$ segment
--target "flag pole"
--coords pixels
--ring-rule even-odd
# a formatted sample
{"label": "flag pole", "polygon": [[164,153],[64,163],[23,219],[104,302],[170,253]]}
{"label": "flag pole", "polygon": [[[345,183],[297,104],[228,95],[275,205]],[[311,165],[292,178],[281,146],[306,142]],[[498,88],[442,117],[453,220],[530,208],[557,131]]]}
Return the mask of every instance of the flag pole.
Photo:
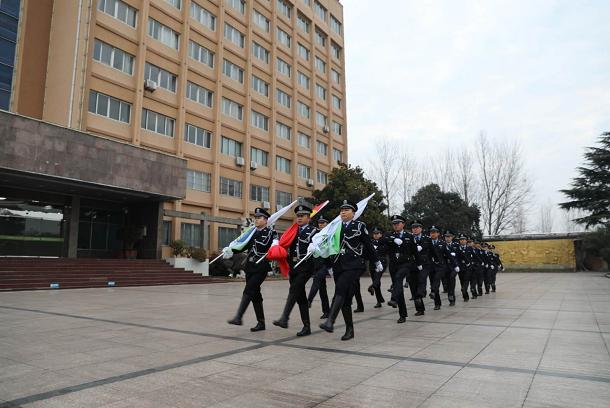
{"label": "flag pole", "polygon": [[293,269],[295,269],[302,263],[310,257],[313,253],[314,252],[311,252],[309,253],[301,260],[295,265]]}
{"label": "flag pole", "polygon": [[209,263],[210,265],[219,259],[223,256],[223,253],[220,254]]}

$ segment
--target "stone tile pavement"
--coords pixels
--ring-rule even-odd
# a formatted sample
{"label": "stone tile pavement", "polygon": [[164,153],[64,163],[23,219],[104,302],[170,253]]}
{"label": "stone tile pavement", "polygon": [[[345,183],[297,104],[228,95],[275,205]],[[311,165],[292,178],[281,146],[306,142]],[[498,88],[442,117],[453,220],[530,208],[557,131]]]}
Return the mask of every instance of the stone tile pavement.
{"label": "stone tile pavement", "polygon": [[0,293],[0,407],[352,407],[610,407],[610,280],[597,273],[498,274],[498,292],[433,312],[429,299],[427,315],[415,318],[412,304],[408,304],[410,316],[406,324],[396,325],[397,311],[388,307],[373,310],[374,299],[364,292],[365,313],[355,315],[356,339],[344,343],[339,339],[343,332],[341,316],[333,335],[316,329],[321,306],[317,300],[310,310],[315,334],[301,339],[294,336],[301,326],[297,308],[293,311],[290,328],[286,331],[270,324],[282,311],[288,285],[285,281],[267,281],[263,286],[268,327],[265,332],[251,333],[248,328],[255,323],[251,306],[241,327],[225,324],[235,311],[244,283],[152,287],[10,292]]}

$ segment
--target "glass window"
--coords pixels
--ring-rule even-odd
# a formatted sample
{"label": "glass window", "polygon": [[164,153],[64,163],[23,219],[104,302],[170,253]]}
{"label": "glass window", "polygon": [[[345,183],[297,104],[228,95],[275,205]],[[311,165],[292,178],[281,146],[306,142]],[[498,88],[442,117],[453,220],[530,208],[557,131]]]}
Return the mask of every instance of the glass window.
{"label": "glass window", "polygon": [[290,48],[291,44],[291,36],[287,33],[278,27],[277,30],[277,36],[279,43],[280,43],[289,48]]}
{"label": "glass window", "polygon": [[317,112],[316,115],[316,123],[317,123],[319,127],[323,128],[327,126],[327,118],[326,116],[319,112]]}
{"label": "glass window", "polygon": [[268,50],[259,44],[253,41],[252,46],[252,51],[254,56],[260,60],[266,63],[269,63],[269,56],[270,54]]}
{"label": "glass window", "polygon": [[320,141],[317,141],[316,144],[316,149],[317,153],[326,156],[327,154],[328,148],[327,144],[324,143]]}
{"label": "glass window", "polygon": [[110,96],[91,90],[89,96],[89,112],[122,122],[126,123],[130,123],[130,116],[131,104]]}
{"label": "glass window", "polygon": [[237,228],[231,227],[232,228],[224,227],[218,227],[218,242],[219,248],[223,248],[228,246],[232,241],[240,235],[241,231]]}
{"label": "glass window", "polygon": [[304,133],[300,132],[298,132],[298,144],[302,147],[309,149],[310,147],[310,136]]}
{"label": "glass window", "polygon": [[132,27],[136,27],[136,17],[137,13],[136,9],[130,6],[124,2],[120,0],[99,0],[97,9],[115,18]]}
{"label": "glass window", "polygon": [[187,183],[186,185],[188,189],[196,190],[204,192],[211,192],[211,174],[209,173],[196,171],[192,170],[187,170]]}
{"label": "glass window", "polygon": [[285,192],[277,190],[276,193],[276,205],[278,208],[284,207],[292,203],[292,194],[288,192]]}
{"label": "glass window", "polygon": [[129,75],[133,75],[133,70],[134,56],[108,44],[98,39],[95,39],[94,46],[93,59],[106,65],[121,71]]}
{"label": "glass window", "polygon": [[326,64],[321,58],[317,57],[316,56],[315,62],[315,66],[318,71],[322,73],[325,73],[326,71]]}
{"label": "glass window", "polygon": [[242,143],[226,137],[222,135],[221,140],[221,153],[227,155],[237,157],[242,157]]}
{"label": "glass window", "polygon": [[207,48],[191,40],[189,42],[189,56],[193,59],[202,63],[213,69],[214,63],[214,53]]}
{"label": "glass window", "polygon": [[341,22],[332,15],[330,17],[330,23],[331,29],[337,33],[337,34],[342,35],[342,26]]}
{"label": "glass window", "polygon": [[224,34],[225,38],[234,44],[243,49],[245,45],[245,36],[238,30],[229,24],[225,22],[224,30]]}
{"label": "glass window", "polygon": [[278,155],[277,157],[276,155],[276,170],[289,174],[291,174],[291,160],[288,159]]}
{"label": "glass window", "polygon": [[142,120],[141,127],[147,130],[169,137],[173,137],[174,135],[175,120],[159,113],[143,108],[142,111]]}
{"label": "glass window", "polygon": [[251,112],[251,125],[255,127],[263,130],[268,131],[268,126],[269,118],[262,114],[253,110]]}
{"label": "glass window", "polygon": [[212,107],[213,99],[213,92],[203,87],[189,81],[187,81],[186,97],[189,99],[207,107]]}
{"label": "glass window", "polygon": [[310,107],[308,106],[304,103],[300,101],[298,101],[297,110],[300,116],[301,116],[308,119],[310,118]]}
{"label": "glass window", "polygon": [[321,3],[319,1],[315,0],[314,3],[314,11],[317,16],[324,21],[326,21],[327,9],[321,5]]}
{"label": "glass window", "polygon": [[308,166],[298,163],[297,165],[297,169],[299,178],[307,180],[308,179],[310,179],[311,168]]}
{"label": "glass window", "polygon": [[321,170],[317,170],[317,182],[323,184],[327,184],[328,182],[328,174],[325,172]]}
{"label": "glass window", "polygon": [[238,198],[242,198],[242,182],[240,181],[227,178],[223,177],[220,177],[220,194]]}
{"label": "glass window", "polygon": [[181,225],[181,240],[185,241],[188,246],[199,248],[202,246],[202,228],[201,224],[184,223],[184,221]]}
{"label": "glass window", "polygon": [[203,147],[207,148],[211,148],[211,143],[212,133],[209,131],[199,127],[187,123],[185,126],[184,136],[184,140],[189,143]]}
{"label": "glass window", "polygon": [[288,77],[292,76],[291,75],[291,66],[286,62],[280,58],[278,56],[277,61],[277,68],[280,73]]}
{"label": "glass window", "polygon": [[269,202],[269,187],[254,185],[253,183],[250,188],[250,200],[252,201],[265,202]]}
{"label": "glass window", "polygon": [[298,52],[299,56],[307,61],[309,61],[309,57],[310,53],[309,49],[300,43],[298,43]]}
{"label": "glass window", "polygon": [[243,0],[226,0],[227,5],[228,5],[232,8],[237,11],[241,14],[245,14],[245,1]]}
{"label": "glass window", "polygon": [[211,13],[192,0],[191,5],[190,14],[193,19],[197,21],[204,26],[213,31],[215,31],[216,17]]}
{"label": "glass window", "polygon": [[306,33],[310,33],[310,29],[311,23],[308,18],[299,13],[297,16],[297,25],[300,29]]}
{"label": "glass window", "polygon": [[162,241],[162,245],[169,245],[172,240],[172,221],[168,221],[164,220],[163,222]]}
{"label": "glass window", "polygon": [[244,70],[238,66],[229,61],[224,58],[223,65],[223,71],[224,75],[238,82],[243,84],[244,80]]}
{"label": "glass window", "polygon": [[239,120],[243,120],[243,106],[233,101],[223,97],[222,100],[222,113],[235,119]]}
{"label": "glass window", "polygon": [[297,71],[298,75],[297,76],[297,83],[302,87],[306,89],[309,89],[310,78],[306,75],[303,73],[299,71]]}
{"label": "glass window", "polygon": [[291,19],[292,7],[283,0],[277,0],[277,8],[280,13],[281,14],[285,16],[286,18]]}
{"label": "glass window", "polygon": [[277,102],[287,108],[291,108],[291,96],[289,95],[285,92],[279,89],[276,90],[277,98]]}
{"label": "glass window", "polygon": [[269,95],[269,84],[260,78],[254,75],[252,75],[252,88],[258,93],[264,96],[268,97]]}
{"label": "glass window", "polygon": [[316,93],[319,98],[323,100],[326,100],[326,90],[322,85],[318,84],[316,84]]}
{"label": "glass window", "polygon": [[156,40],[169,47],[177,50],[179,46],[179,34],[167,26],[164,25],[154,19],[149,17],[148,24],[148,35]]}
{"label": "glass window", "polygon": [[280,122],[276,122],[276,133],[277,137],[287,140],[291,140],[291,128],[288,126]]}
{"label": "glass window", "polygon": [[177,77],[173,74],[161,68],[147,62],[146,62],[145,66],[145,70],[144,74],[145,80],[151,80],[155,82],[158,86],[172,92],[176,92]]}
{"label": "glass window", "polygon": [[254,147],[251,147],[251,155],[250,159],[255,162],[259,165],[261,166],[268,167],[268,152],[265,151]]}
{"label": "glass window", "polygon": [[339,150],[335,148],[333,148],[333,159],[338,162],[341,162],[342,160],[342,152]]}
{"label": "glass window", "polygon": [[268,32],[270,31],[270,22],[268,18],[259,12],[255,9],[253,9],[253,16],[252,14],[253,21],[257,26],[263,30],[263,31]]}

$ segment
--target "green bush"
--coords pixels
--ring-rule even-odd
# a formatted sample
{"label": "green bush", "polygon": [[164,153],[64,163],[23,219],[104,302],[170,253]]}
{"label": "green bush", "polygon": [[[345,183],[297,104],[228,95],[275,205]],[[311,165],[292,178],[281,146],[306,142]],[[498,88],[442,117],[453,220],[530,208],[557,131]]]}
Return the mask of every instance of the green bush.
{"label": "green bush", "polygon": [[188,249],[189,255],[190,257],[200,262],[204,262],[207,258],[207,252],[205,249],[201,248],[195,248],[191,247]]}
{"label": "green bush", "polygon": [[185,242],[181,240],[173,240],[175,241],[171,241],[169,245],[172,249],[172,254],[174,257],[187,256],[188,249]]}

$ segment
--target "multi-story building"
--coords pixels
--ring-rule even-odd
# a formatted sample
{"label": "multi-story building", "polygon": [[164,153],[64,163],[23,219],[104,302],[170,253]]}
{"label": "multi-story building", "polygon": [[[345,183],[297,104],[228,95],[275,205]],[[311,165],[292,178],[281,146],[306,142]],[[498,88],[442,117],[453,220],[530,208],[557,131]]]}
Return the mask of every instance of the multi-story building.
{"label": "multi-story building", "polygon": [[[259,205],[274,210],[325,186],[329,172],[339,162],[347,162],[343,20],[342,5],[336,0],[0,0],[0,13],[8,16],[0,24],[0,41],[12,45],[13,55],[0,59],[0,108],[47,123],[22,125],[26,119],[14,115],[2,132],[18,139],[0,148],[6,163],[0,162],[0,187],[5,186],[5,210],[18,217],[28,208],[37,215],[53,212],[57,243],[53,251],[65,256],[107,256],[122,243],[127,224],[142,226],[141,244],[159,257],[161,245],[180,238],[192,245],[214,250],[225,245],[239,233],[237,225]],[[44,165],[25,164],[23,154],[32,156],[32,147],[25,149],[28,138],[17,130],[21,126],[38,133],[36,139],[56,161],[53,169],[46,159]],[[101,149],[80,157],[77,147],[83,140]],[[61,183],[50,187],[48,178],[70,179],[76,187],[70,191]],[[134,198],[121,196],[122,190],[134,192]],[[22,203],[20,207],[8,207],[7,202]],[[24,238],[31,240],[31,234],[21,229]]]}

